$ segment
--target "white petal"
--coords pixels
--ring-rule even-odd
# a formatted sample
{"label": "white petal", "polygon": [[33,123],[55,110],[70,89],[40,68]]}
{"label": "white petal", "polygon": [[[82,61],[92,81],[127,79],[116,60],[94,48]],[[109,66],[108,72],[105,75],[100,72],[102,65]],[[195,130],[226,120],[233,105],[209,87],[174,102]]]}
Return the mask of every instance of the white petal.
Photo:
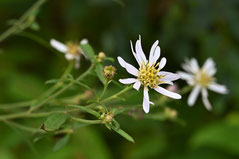
{"label": "white petal", "polygon": [[182,66],[183,69],[188,72],[191,73],[195,74],[196,73],[199,71],[199,68],[197,60],[194,58],[193,58],[189,60],[187,59],[186,59],[184,64]]}
{"label": "white petal", "polygon": [[205,62],[202,68],[206,70],[209,69],[210,69],[215,66],[215,64],[212,58],[208,58]]}
{"label": "white petal", "polygon": [[226,87],[226,86],[220,84],[214,83],[213,83],[209,85],[208,88],[213,91],[221,94],[227,94],[228,92],[227,88]]}
{"label": "white petal", "polygon": [[175,74],[170,72],[164,71],[160,71],[156,74],[159,75],[160,76],[161,75],[165,75],[163,76]]}
{"label": "white petal", "polygon": [[181,95],[178,94],[167,90],[167,89],[160,87],[156,87],[158,88],[154,88],[154,90],[166,96],[176,99],[181,99]]}
{"label": "white petal", "polygon": [[212,107],[208,99],[208,92],[204,87],[202,90],[202,100],[207,110],[211,110],[212,108]]}
{"label": "white petal", "polygon": [[205,62],[202,68],[204,70],[208,73],[209,76],[213,76],[216,72],[215,62],[214,62],[212,58],[208,58]]}
{"label": "white petal", "polygon": [[136,80],[135,84],[134,82],[133,88],[137,90],[138,91],[141,85],[140,81],[138,80]]}
{"label": "white petal", "polygon": [[168,72],[164,71],[159,71],[157,74],[158,76],[163,75],[164,76],[162,80],[171,81],[172,81],[176,80],[180,78],[180,75],[175,73]]}
{"label": "white petal", "polygon": [[142,62],[140,58],[139,56],[138,58],[138,56],[135,52],[133,48],[133,45],[131,41],[130,40],[131,50],[136,60],[140,67],[141,66]]}
{"label": "white petal", "polygon": [[155,41],[150,50],[149,61],[149,63],[150,67],[153,63],[154,62],[153,59],[155,51],[156,48],[159,42],[158,40],[156,41]]}
{"label": "white petal", "polygon": [[188,101],[187,102],[189,106],[193,106],[198,96],[201,89],[202,88],[198,85],[196,85],[193,89],[189,96]]}
{"label": "white petal", "polygon": [[181,77],[177,74],[173,73],[169,74],[171,75],[167,75],[163,77],[163,80],[170,81],[174,81],[179,79]]}
{"label": "white petal", "polygon": [[138,54],[143,62],[146,63],[146,57],[142,49],[141,40],[141,36],[139,36],[139,40],[136,41],[136,54]]}
{"label": "white petal", "polygon": [[186,80],[192,80],[194,78],[193,75],[190,74],[185,72],[178,71],[177,73],[180,75],[181,79]]}
{"label": "white petal", "polygon": [[82,39],[80,42],[81,45],[84,45],[88,43],[88,40],[86,39]]}
{"label": "white petal", "polygon": [[161,85],[162,84],[166,84],[173,85],[173,82],[169,81],[161,81],[164,82],[159,84]]}
{"label": "white petal", "polygon": [[191,68],[194,73],[199,71],[199,66],[197,60],[194,58],[193,58],[190,60]]}
{"label": "white petal", "polygon": [[159,67],[161,70],[166,64],[166,59],[167,58],[163,57],[160,62]]}
{"label": "white petal", "polygon": [[63,53],[66,53],[68,49],[67,49],[66,45],[54,39],[51,39],[50,42],[51,46],[58,50],[59,51]]}
{"label": "white petal", "polygon": [[122,59],[121,57],[117,57],[118,61],[122,67],[124,67],[127,71],[129,73],[135,76],[138,76],[138,72],[139,72],[135,67],[130,64],[129,64]]}
{"label": "white petal", "polygon": [[67,60],[73,60],[75,58],[72,54],[66,53],[65,56]]}
{"label": "white petal", "polygon": [[143,109],[145,113],[148,113],[150,108],[150,104],[148,92],[148,89],[144,89],[144,93],[143,102]]}
{"label": "white petal", "polygon": [[153,59],[153,64],[155,62],[156,63],[160,56],[160,47],[158,45],[157,47],[154,54]]}
{"label": "white petal", "polygon": [[126,79],[119,79],[119,83],[120,82],[124,84],[131,84],[137,81],[137,79],[133,78],[128,78]]}

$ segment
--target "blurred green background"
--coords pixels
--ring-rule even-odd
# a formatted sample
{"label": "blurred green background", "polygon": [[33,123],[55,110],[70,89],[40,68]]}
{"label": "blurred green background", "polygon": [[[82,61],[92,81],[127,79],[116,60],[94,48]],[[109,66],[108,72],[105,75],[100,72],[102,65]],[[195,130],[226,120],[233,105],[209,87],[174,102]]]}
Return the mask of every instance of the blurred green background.
{"label": "blurred green background", "polygon": [[[184,95],[182,100],[175,102],[170,106],[178,111],[179,118],[185,121],[186,125],[168,121],[156,121],[132,117],[125,115],[117,118],[121,125],[135,140],[135,144],[130,143],[116,133],[108,131],[104,126],[92,126],[80,129],[71,136],[70,141],[65,147],[57,151],[52,151],[58,137],[49,137],[35,143],[30,142],[33,137],[0,123],[0,159],[26,159],[30,158],[53,159],[148,159],[234,159],[239,158],[239,70],[239,19],[239,0],[107,0],[48,0],[40,9],[36,20],[40,27],[38,32],[27,28],[26,32],[36,36],[47,42],[52,38],[64,42],[70,40],[80,40],[86,37],[97,52],[104,51],[107,56],[115,57],[120,56],[130,63],[136,64],[130,49],[129,40],[136,41],[140,33],[144,50],[147,54],[155,40],[160,40],[161,55],[167,58],[168,62],[164,70],[175,72],[181,69],[181,64],[186,57],[196,57],[201,66],[208,56],[215,60],[218,71],[216,75],[218,82],[227,85],[231,93],[225,96],[209,92],[209,99],[213,106],[213,111],[209,112],[204,108],[200,96],[194,107],[190,108],[186,103],[188,94]],[[31,99],[41,94],[48,86],[43,83],[49,79],[58,78],[67,66],[67,62],[63,55],[53,50],[24,34],[20,34],[9,37],[0,44],[0,103],[11,103]],[[17,19],[36,1],[30,0],[0,0],[0,33],[4,32],[10,25],[6,24],[12,19]],[[129,76],[117,63],[113,63],[117,69],[117,78]],[[89,66],[89,62],[83,60],[80,72]],[[180,89],[185,85],[185,81],[178,81]],[[137,95],[132,96],[133,100],[141,102]],[[97,82],[101,88],[101,82]]]}

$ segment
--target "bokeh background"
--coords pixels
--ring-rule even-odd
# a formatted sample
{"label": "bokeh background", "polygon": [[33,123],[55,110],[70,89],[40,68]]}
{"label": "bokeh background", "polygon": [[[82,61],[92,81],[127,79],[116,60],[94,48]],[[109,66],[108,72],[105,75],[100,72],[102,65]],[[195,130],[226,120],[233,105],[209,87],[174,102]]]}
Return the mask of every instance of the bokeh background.
{"label": "bokeh background", "polygon": [[[57,151],[52,150],[57,139],[53,137],[48,137],[36,143],[31,143],[32,136],[23,134],[0,122],[0,159],[25,159],[32,158],[51,159],[55,158],[60,159],[161,159],[232,159],[239,158],[239,83],[239,19],[239,0],[233,0],[96,0],[49,0],[41,7],[37,16],[36,21],[40,27],[37,31],[28,28],[24,33],[12,36],[0,43],[0,103],[7,103],[16,102],[31,99],[41,94],[49,86],[44,84],[47,80],[59,77],[67,65],[63,55],[49,48],[48,42],[52,37],[63,42],[70,40],[80,40],[86,37],[97,52],[104,51],[107,56],[115,57],[121,56],[130,63],[136,64],[130,49],[129,40],[135,42],[140,34],[142,38],[143,49],[147,54],[155,40],[159,40],[159,44],[161,48],[161,55],[167,58],[168,62],[165,69],[174,72],[181,69],[181,65],[185,58],[196,57],[201,65],[209,56],[214,59],[218,70],[216,76],[218,82],[227,85],[231,93],[224,96],[210,92],[209,97],[213,107],[213,111],[209,112],[204,108],[200,96],[194,107],[188,107],[186,103],[188,93],[181,100],[169,105],[178,111],[178,115],[186,124],[180,124],[176,122],[143,119],[143,117],[133,118],[127,115],[118,117],[121,127],[134,137],[135,144],[130,143],[116,133],[108,131],[103,125],[81,128],[72,136],[69,143],[63,148]],[[9,20],[18,18],[36,1],[30,0],[0,0],[0,33],[4,32],[9,26]],[[117,63],[113,64],[117,69],[117,78],[129,76]],[[80,72],[88,67],[89,62],[83,60]],[[140,104],[142,98],[135,94],[132,98]],[[179,89],[187,84],[183,81],[178,81]],[[100,81],[99,88],[103,88]]]}

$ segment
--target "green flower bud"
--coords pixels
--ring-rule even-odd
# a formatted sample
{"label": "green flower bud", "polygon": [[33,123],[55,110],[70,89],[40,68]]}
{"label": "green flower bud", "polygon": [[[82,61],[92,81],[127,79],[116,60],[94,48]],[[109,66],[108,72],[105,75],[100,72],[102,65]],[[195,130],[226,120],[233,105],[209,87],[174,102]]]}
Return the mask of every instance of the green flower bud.
{"label": "green flower bud", "polygon": [[103,124],[110,123],[108,124],[112,124],[112,122],[114,115],[112,111],[107,112],[109,113],[102,113],[100,117],[100,119],[101,119]]}

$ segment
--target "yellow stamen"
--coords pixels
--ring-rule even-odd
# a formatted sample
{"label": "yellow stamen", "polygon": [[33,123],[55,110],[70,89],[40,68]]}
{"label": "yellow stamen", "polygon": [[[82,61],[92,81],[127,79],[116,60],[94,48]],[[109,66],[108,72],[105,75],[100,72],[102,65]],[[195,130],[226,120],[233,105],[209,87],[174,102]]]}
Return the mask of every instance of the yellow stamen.
{"label": "yellow stamen", "polygon": [[80,50],[79,47],[78,42],[69,42],[65,45],[67,45],[68,51],[70,54],[75,55],[80,54]]}
{"label": "yellow stamen", "polygon": [[139,74],[138,79],[142,84],[143,85],[146,87],[155,88],[159,85],[158,84],[162,83],[164,82],[159,80],[164,77],[164,75],[160,75],[160,76],[156,74],[161,70],[155,68],[159,66],[159,64],[158,62],[155,66],[155,62],[152,66],[149,66],[148,60],[145,65],[144,63],[143,63],[140,68],[139,70]]}
{"label": "yellow stamen", "polygon": [[202,87],[206,87],[207,86],[212,82],[213,78],[214,77],[209,76],[204,70],[200,70],[195,76],[195,78],[196,82],[202,86]]}

